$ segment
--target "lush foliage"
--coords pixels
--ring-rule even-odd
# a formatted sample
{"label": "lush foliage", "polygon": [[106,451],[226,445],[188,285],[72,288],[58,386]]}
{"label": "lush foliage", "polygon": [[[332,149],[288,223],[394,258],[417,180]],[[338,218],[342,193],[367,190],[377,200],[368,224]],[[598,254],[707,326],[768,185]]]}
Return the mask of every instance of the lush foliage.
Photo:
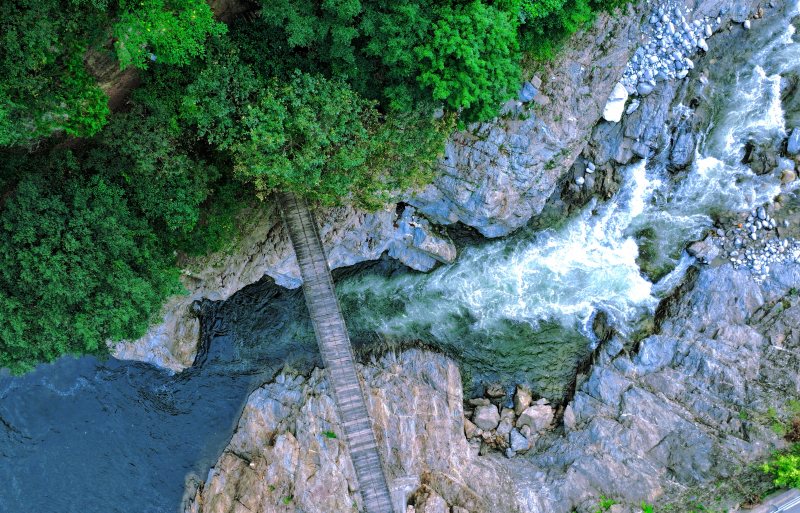
{"label": "lush foliage", "polygon": [[102,125],[108,113],[105,96],[83,66],[82,56],[87,46],[98,40],[97,26],[101,26],[105,17],[103,8],[88,2],[61,2],[57,0],[14,0],[0,3],[0,146],[27,144],[41,137],[60,131],[79,136],[95,134]]}
{"label": "lush foliage", "polygon": [[86,179],[72,175],[78,164],[69,155],[57,161],[63,168],[50,168],[47,173],[30,174],[17,184],[15,194],[6,202],[0,217],[0,366],[22,371],[39,361],[49,361],[64,353],[101,353],[105,351],[105,340],[141,335],[146,328],[151,315],[167,295],[179,291],[176,271],[171,265],[171,256],[142,219],[129,209],[122,189],[97,176]]}
{"label": "lush foliage", "polygon": [[214,21],[212,12],[205,0],[120,0],[119,5],[121,13],[118,21],[114,24],[115,49],[122,68],[132,65],[141,68],[146,68],[149,61],[158,61],[168,64],[188,64],[192,58],[203,54],[206,35],[211,34],[217,35],[225,32],[226,27]]}
{"label": "lush foliage", "polygon": [[800,444],[794,444],[791,449],[784,453],[775,455],[771,460],[762,466],[763,471],[770,474],[774,477],[774,484],[781,487],[800,487]]}
{"label": "lush foliage", "polygon": [[442,8],[440,19],[433,25],[433,36],[422,45],[415,48],[415,53],[419,61],[420,73],[417,80],[421,86],[430,90],[434,101],[441,101],[453,110],[463,109],[463,113],[467,121],[486,119],[496,115],[499,102],[509,97],[519,84],[520,70],[517,57],[518,53],[516,14],[504,12],[475,0],[465,5]]}
{"label": "lush foliage", "polygon": [[31,145],[41,138],[57,133],[81,137],[95,135],[105,123],[109,113],[106,96],[98,86],[84,63],[86,51],[93,47],[99,52],[112,35],[117,38],[115,45],[120,65],[144,67],[152,54],[166,64],[186,64],[192,57],[202,54],[207,33],[218,34],[225,31],[225,26],[213,20],[210,9],[204,0],[122,0],[118,2],[103,0],[10,0],[0,3],[0,146]]}
{"label": "lush foliage", "polygon": [[455,111],[463,110],[465,120],[485,119],[496,115],[501,104],[515,93],[521,76],[517,35],[518,5],[511,5],[508,11],[478,0],[466,4],[424,0],[370,1],[349,0],[313,2],[299,0],[263,1],[263,22],[270,32],[282,32],[285,51],[297,53],[300,49],[305,57],[302,70],[320,72],[346,81],[363,96],[379,100],[385,108],[407,112],[421,105],[441,104]]}

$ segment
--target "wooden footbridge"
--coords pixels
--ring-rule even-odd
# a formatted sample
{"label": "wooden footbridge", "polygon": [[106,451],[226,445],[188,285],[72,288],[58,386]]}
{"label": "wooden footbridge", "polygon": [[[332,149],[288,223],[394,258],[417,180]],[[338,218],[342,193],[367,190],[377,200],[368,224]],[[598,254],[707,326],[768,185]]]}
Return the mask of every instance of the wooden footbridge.
{"label": "wooden footbridge", "polygon": [[355,470],[359,488],[367,513],[392,513],[391,496],[377,446],[376,439],[366,405],[345,323],[334,291],[332,278],[315,220],[305,200],[287,192],[277,195],[285,225],[288,230],[299,265],[306,304],[312,321],[324,364],[327,369],[332,390],[344,431],[345,439]]}

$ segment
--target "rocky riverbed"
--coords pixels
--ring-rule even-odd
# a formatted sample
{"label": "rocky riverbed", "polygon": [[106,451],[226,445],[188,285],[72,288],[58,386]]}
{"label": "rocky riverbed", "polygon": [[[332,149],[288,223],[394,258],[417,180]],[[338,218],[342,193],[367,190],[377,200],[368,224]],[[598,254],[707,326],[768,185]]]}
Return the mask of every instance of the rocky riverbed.
{"label": "rocky riverbed", "polygon": [[[785,444],[774,429],[775,422],[788,423],[793,414],[785,398],[800,395],[800,298],[794,288],[800,283],[800,265],[776,265],[762,282],[729,264],[692,271],[680,289],[659,307],[657,332],[633,346],[617,336],[602,345],[590,370],[580,377],[576,393],[556,421],[553,409],[543,401],[535,401],[523,387],[518,387],[509,406],[502,388],[487,389],[487,398],[467,401],[465,411],[457,365],[449,357],[418,350],[386,355],[362,368],[370,413],[374,417],[380,448],[400,502],[409,499],[408,512],[593,512],[602,494],[620,502],[621,511],[637,511],[640,503],[677,503],[722,479],[735,480],[747,466]],[[186,512],[356,511],[359,499],[352,486],[352,469],[339,434],[338,420],[323,372],[317,369],[309,378],[284,373],[251,395],[232,441],[208,476],[188,489]],[[741,494],[723,495],[728,507],[745,499]],[[506,445],[505,454],[480,448]]]}

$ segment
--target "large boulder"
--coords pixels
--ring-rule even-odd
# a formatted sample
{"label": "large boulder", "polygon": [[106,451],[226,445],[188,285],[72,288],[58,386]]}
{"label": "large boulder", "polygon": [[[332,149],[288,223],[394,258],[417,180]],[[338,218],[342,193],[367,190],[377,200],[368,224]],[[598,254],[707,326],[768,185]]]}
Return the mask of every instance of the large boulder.
{"label": "large boulder", "polygon": [[800,154],[800,127],[793,129],[788,139],[787,144],[787,153],[792,156]]}
{"label": "large boulder", "polygon": [[778,167],[778,159],[779,153],[777,148],[770,144],[766,143],[759,143],[752,141],[748,141],[745,145],[742,163],[747,164],[754,173],[761,175],[769,173]]}
{"label": "large boulder", "polygon": [[550,428],[554,420],[554,411],[552,407],[543,400],[539,400],[533,405],[527,408],[521,413],[516,422],[516,427],[521,428],[527,425],[530,429],[532,433],[540,433]]}

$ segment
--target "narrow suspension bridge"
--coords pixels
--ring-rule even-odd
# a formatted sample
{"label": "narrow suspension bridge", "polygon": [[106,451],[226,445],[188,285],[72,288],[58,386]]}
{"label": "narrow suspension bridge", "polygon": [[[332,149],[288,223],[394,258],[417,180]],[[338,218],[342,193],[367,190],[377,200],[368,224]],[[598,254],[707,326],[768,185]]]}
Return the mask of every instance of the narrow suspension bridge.
{"label": "narrow suspension bridge", "polygon": [[377,447],[376,439],[356,367],[351,344],[335,292],[330,271],[314,217],[305,200],[290,193],[280,193],[277,198],[299,264],[306,304],[311,318],[323,361],[328,373],[334,397],[345,434],[345,441],[355,469],[358,486],[367,513],[393,513],[388,483]]}

